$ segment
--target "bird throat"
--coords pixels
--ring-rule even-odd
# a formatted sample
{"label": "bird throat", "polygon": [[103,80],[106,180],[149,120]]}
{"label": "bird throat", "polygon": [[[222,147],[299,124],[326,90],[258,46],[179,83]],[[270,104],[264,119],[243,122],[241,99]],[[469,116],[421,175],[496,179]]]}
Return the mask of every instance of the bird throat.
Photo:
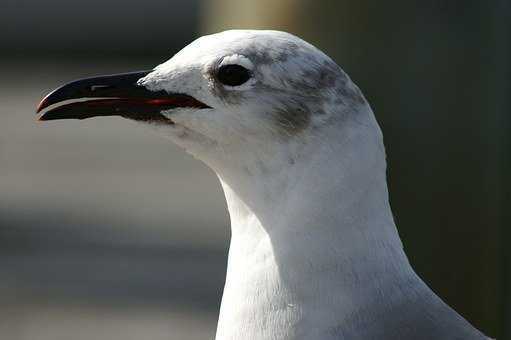
{"label": "bird throat", "polygon": [[[387,296],[399,297],[394,292],[395,283],[412,275],[393,222],[390,208],[382,215],[371,216],[371,211],[382,211],[378,205],[386,201],[386,183],[361,197],[359,202],[350,201],[343,204],[342,195],[328,201],[323,195],[336,195],[336,190],[331,186],[315,192],[304,187],[296,186],[294,191],[270,204],[257,207],[250,206],[258,200],[250,200],[251,204],[247,204],[227,182],[221,180],[230,214],[232,235],[229,252],[228,267],[217,332],[217,339],[297,339],[325,338],[320,332],[340,326],[340,321],[358,313],[370,303],[375,314],[379,306],[371,297],[379,296],[383,289],[388,289]],[[301,206],[297,197],[306,197]],[[346,188],[339,186],[339,195]]]}

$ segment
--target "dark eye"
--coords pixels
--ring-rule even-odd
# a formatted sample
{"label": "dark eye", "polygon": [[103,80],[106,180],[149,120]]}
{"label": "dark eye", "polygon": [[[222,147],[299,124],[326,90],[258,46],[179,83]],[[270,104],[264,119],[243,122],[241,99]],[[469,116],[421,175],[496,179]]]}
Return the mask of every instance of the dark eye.
{"label": "dark eye", "polygon": [[238,86],[244,83],[249,80],[251,76],[251,72],[247,69],[239,65],[235,64],[225,65],[221,66],[218,70],[217,77],[220,82],[225,85],[232,86]]}

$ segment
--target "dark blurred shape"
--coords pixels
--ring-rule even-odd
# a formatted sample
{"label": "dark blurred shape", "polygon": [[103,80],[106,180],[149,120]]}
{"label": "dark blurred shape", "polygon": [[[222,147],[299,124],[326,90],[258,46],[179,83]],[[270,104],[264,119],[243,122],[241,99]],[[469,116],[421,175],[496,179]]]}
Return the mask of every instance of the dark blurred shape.
{"label": "dark blurred shape", "polygon": [[28,0],[4,0],[0,5],[0,38],[3,52],[0,58],[15,56],[25,58],[62,58],[67,56],[92,57],[103,57],[107,56],[119,58],[156,56],[169,57],[197,35],[197,26],[200,0],[152,0],[148,1],[122,0],[105,1],[101,0],[75,1],[53,0],[40,1]]}
{"label": "dark blurred shape", "polygon": [[47,298],[59,300],[84,301],[91,303],[127,303],[150,304],[159,306],[176,305],[186,305],[215,313],[219,306],[219,297],[225,276],[224,250],[204,247],[195,247],[153,243],[148,246],[143,240],[147,240],[149,236],[127,230],[106,230],[93,226],[87,228],[71,231],[64,226],[45,226],[43,230],[34,227],[35,223],[17,221],[16,227],[6,227],[13,222],[0,219],[0,239],[3,245],[0,250],[2,287],[14,287],[18,290],[42,295]]}

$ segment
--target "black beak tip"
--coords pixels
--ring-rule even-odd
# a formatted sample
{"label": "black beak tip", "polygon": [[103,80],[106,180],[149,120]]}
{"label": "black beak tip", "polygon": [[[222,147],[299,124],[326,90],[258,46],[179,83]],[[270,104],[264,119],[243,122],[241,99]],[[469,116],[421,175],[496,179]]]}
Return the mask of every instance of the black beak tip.
{"label": "black beak tip", "polygon": [[47,98],[45,98],[37,105],[36,110],[36,117],[37,121],[44,121],[48,120],[46,116],[45,118],[45,113],[41,113],[42,110],[49,106],[46,102],[45,99]]}
{"label": "black beak tip", "polygon": [[46,101],[46,97],[42,99],[39,103],[36,108],[36,114],[39,114],[42,110],[48,106]]}

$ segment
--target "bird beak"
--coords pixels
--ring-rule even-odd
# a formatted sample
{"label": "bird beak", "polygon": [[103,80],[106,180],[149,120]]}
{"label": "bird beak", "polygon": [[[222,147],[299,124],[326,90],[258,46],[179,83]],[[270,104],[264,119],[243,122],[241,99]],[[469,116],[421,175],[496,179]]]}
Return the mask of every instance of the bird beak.
{"label": "bird beak", "polygon": [[121,116],[127,118],[144,121],[166,121],[171,124],[173,122],[161,114],[161,111],[182,107],[191,108],[210,108],[207,105],[186,94],[176,93],[169,93],[163,90],[159,91],[151,91],[142,86],[137,84],[138,80],[144,77],[153,70],[102,76],[80,79],[61,86],[43,98],[37,108],[37,113],[55,104],[60,104],[40,114],[38,120],[75,119],[84,119],[99,116]]}

